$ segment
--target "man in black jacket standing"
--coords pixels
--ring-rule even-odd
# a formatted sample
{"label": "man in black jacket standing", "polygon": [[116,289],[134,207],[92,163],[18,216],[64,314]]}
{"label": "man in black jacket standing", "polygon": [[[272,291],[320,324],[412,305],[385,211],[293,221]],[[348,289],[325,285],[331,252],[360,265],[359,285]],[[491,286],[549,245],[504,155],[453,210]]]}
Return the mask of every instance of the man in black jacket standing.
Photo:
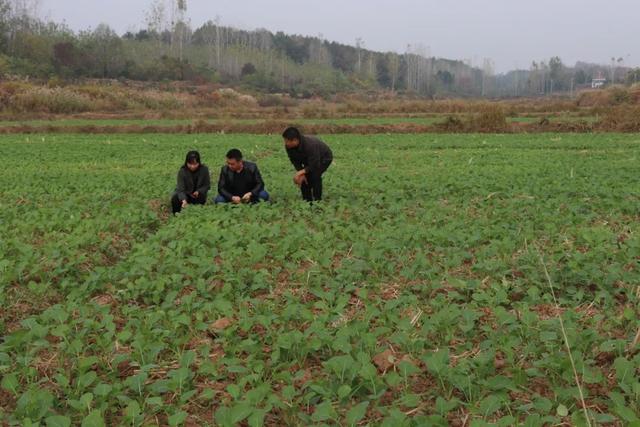
{"label": "man in black jacket standing", "polygon": [[255,163],[244,161],[242,154],[239,149],[231,149],[226,155],[226,165],[221,168],[218,186],[218,195],[213,202],[218,203],[231,203],[235,204],[246,203],[255,203],[259,201],[269,201],[269,194],[264,190],[264,183],[258,168]]}
{"label": "man in black jacket standing", "polygon": [[332,162],[333,158],[331,149],[322,141],[316,137],[307,135],[302,135],[298,129],[293,127],[289,127],[284,131],[283,136],[286,150],[290,160],[297,172],[294,176],[294,183],[300,187],[303,199],[306,201],[318,201],[322,199],[322,175],[328,168]]}

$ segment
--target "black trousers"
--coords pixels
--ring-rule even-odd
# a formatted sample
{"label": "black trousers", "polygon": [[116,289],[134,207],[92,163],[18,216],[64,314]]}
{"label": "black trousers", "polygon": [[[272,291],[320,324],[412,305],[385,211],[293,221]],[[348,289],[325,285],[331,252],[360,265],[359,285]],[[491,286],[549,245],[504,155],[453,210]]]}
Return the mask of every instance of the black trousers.
{"label": "black trousers", "polygon": [[322,175],[328,168],[333,160],[328,160],[324,162],[322,170],[318,173],[309,173],[305,175],[307,182],[306,184],[303,183],[300,188],[303,199],[310,202],[315,201],[320,201],[322,198],[323,187],[322,182]]}
{"label": "black trousers", "polygon": [[[204,193],[199,195],[196,199],[189,194],[187,194],[187,200],[186,198],[188,204],[197,204],[204,205],[207,199],[207,195],[208,194]],[[174,193],[171,200],[173,214],[178,213],[182,210],[182,203],[179,198],[177,193]]]}

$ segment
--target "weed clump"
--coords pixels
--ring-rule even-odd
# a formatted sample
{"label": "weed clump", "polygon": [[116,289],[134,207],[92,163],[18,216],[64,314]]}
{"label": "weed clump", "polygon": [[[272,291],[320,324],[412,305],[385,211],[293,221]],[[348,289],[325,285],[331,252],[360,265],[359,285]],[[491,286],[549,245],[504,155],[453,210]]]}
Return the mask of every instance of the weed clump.
{"label": "weed clump", "polygon": [[492,133],[503,132],[507,130],[507,118],[504,110],[502,106],[495,104],[487,104],[481,108],[479,112],[472,116],[468,124],[471,131],[487,133]]}

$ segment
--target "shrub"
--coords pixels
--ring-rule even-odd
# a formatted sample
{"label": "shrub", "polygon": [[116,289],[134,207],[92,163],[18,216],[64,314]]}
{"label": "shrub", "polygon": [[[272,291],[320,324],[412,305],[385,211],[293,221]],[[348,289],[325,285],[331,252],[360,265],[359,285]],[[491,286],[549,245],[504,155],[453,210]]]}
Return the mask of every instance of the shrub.
{"label": "shrub", "polygon": [[598,129],[607,131],[628,132],[640,132],[640,106],[619,106],[608,111],[604,117],[598,122],[597,127]]}
{"label": "shrub", "polygon": [[629,92],[624,88],[619,87],[615,87],[610,90],[610,98],[613,105],[618,105],[630,102],[631,98]]}
{"label": "shrub", "polygon": [[507,130],[507,119],[503,107],[497,104],[486,104],[479,109],[479,112],[472,116],[469,123],[472,130],[480,132],[501,132]]}
{"label": "shrub", "polygon": [[288,96],[279,95],[273,94],[269,94],[263,96],[258,99],[258,105],[261,107],[296,107],[299,103],[298,101]]}
{"label": "shrub", "polygon": [[12,97],[9,109],[19,112],[42,112],[58,114],[65,113],[74,113],[92,111],[95,107],[92,103],[90,98],[84,95],[61,88],[36,87],[17,94]]}

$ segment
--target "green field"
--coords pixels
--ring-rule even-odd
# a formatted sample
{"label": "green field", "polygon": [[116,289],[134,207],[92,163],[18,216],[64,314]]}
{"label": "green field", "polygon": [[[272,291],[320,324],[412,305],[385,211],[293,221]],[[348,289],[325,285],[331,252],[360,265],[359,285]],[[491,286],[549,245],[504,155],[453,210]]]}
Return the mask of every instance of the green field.
{"label": "green field", "polygon": [[[138,425],[273,425],[500,426],[586,425],[580,395],[563,336],[565,330],[591,425],[640,425],[640,351],[632,345],[640,324],[640,134],[442,135],[325,136],[336,158],[325,178],[326,200],[311,207],[303,203],[291,181],[292,171],[279,137],[240,135],[114,135],[0,136],[1,168],[0,179],[0,424],[63,426]],[[192,206],[174,218],[168,214],[168,200],[175,186],[175,175],[188,150],[196,147],[216,178],[226,150],[238,146],[249,160],[258,161],[273,202],[256,206]]]}

